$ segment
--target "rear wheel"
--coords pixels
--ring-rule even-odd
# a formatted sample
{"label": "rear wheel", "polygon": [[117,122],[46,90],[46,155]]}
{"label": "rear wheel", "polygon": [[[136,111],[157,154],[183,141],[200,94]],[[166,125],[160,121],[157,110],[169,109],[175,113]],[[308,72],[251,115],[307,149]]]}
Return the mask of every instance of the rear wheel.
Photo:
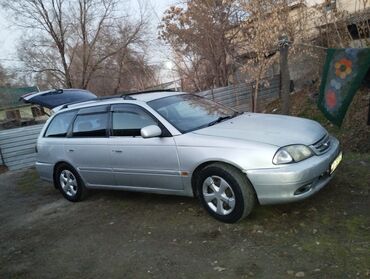
{"label": "rear wheel", "polygon": [[57,187],[66,199],[70,201],[75,202],[82,200],[87,194],[87,190],[84,185],[82,180],[78,174],[73,168],[66,164],[62,164],[57,167],[55,174],[55,183]]}
{"label": "rear wheel", "polygon": [[215,163],[206,167],[201,171],[197,180],[197,188],[200,201],[209,214],[218,220],[229,223],[233,223],[238,221],[250,214],[256,203],[256,198],[254,190],[246,176],[237,169],[229,165],[219,163]]}

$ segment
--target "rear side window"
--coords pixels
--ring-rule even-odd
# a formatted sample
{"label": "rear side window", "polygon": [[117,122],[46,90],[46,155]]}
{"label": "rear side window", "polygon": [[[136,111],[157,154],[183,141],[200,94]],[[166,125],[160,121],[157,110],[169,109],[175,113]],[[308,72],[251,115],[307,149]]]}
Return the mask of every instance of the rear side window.
{"label": "rear side window", "polygon": [[73,137],[103,137],[107,136],[108,118],[108,113],[95,113],[97,114],[92,114],[78,115],[75,120],[73,126]]}
{"label": "rear side window", "polygon": [[62,113],[55,116],[48,127],[45,134],[45,137],[65,137],[67,134],[67,132],[71,122],[73,119],[76,113],[76,111],[72,111],[70,112]]}

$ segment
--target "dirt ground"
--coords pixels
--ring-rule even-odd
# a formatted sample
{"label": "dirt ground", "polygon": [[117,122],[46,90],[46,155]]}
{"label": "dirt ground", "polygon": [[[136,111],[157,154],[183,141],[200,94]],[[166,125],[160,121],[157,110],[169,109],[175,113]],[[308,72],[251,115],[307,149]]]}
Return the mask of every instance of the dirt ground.
{"label": "dirt ground", "polygon": [[84,202],[74,203],[67,202],[52,185],[39,180],[35,170],[5,173],[0,175],[0,278],[211,278],[370,278],[370,155],[345,154],[345,159],[331,183],[314,197],[303,202],[286,205],[257,207],[251,216],[237,224],[224,224],[214,220],[205,213],[196,199],[168,196],[109,191],[94,191]]}

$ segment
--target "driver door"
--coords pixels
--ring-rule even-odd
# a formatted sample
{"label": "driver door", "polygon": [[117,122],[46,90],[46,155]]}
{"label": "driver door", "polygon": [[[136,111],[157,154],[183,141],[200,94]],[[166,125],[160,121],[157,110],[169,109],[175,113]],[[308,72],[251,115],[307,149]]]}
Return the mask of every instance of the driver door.
{"label": "driver door", "polygon": [[109,144],[111,151],[111,155],[114,178],[117,186],[123,186],[155,189],[178,190],[183,190],[182,180],[180,175],[178,158],[176,145],[172,136],[166,136],[165,128],[161,127],[163,132],[161,137],[145,138],[141,137],[140,132],[141,128],[151,125],[156,125],[161,126],[157,119],[142,107],[134,104],[120,104],[111,106],[111,135],[109,139]]}

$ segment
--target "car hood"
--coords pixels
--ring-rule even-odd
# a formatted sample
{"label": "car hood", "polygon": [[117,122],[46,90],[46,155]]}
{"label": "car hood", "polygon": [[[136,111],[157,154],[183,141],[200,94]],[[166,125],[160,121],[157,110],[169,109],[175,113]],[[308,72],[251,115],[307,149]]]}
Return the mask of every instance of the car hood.
{"label": "car hood", "polygon": [[268,114],[250,113],[244,113],[244,114],[229,120],[192,132],[199,135],[212,136],[242,140],[252,141],[279,146],[280,147],[293,144],[301,144],[310,145],[320,140],[327,132],[320,124],[314,121],[302,118],[288,116]]}

